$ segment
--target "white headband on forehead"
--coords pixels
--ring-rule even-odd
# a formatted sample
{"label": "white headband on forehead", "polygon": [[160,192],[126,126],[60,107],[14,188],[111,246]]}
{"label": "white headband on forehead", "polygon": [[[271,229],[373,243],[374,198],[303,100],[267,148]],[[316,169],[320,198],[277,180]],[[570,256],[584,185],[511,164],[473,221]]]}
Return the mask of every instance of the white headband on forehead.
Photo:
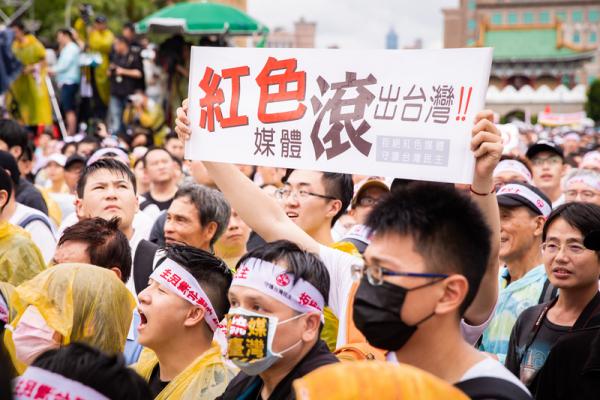
{"label": "white headband on forehead", "polygon": [[320,292],[310,283],[302,279],[296,279],[294,284],[294,276],[283,268],[272,263],[255,258],[249,258],[239,267],[232,281],[232,285],[242,286],[252,288],[281,302],[293,309],[302,313],[309,312],[315,312],[322,313],[325,305],[324,299]]}
{"label": "white headband on forehead", "polygon": [[79,382],[67,378],[61,375],[36,367],[29,367],[23,375],[13,380],[13,399],[18,400],[41,399],[56,400],[60,399],[83,400],[109,400],[108,398],[95,390]]}
{"label": "white headband on forehead", "polygon": [[589,162],[587,161],[593,162],[600,163],[600,152],[596,151],[592,151],[585,154],[582,160],[582,164],[584,162]]}
{"label": "white headband on forehead", "polygon": [[151,274],[150,278],[164,286],[169,290],[185,300],[196,306],[202,307],[205,311],[205,320],[213,332],[219,327],[219,320],[213,307],[208,297],[201,287],[197,280],[184,268],[173,260],[166,258]]}
{"label": "white headband on forehead", "polygon": [[530,189],[522,185],[514,184],[509,184],[504,186],[497,192],[497,196],[513,194],[524,198],[538,208],[541,212],[544,217],[548,217],[552,210],[551,206],[540,196]]}
{"label": "white headband on forehead", "polygon": [[586,175],[582,176],[575,176],[568,180],[566,184],[567,189],[568,189],[570,185],[577,183],[581,183],[586,185],[595,190],[600,191],[600,179],[598,179],[592,176]]}
{"label": "white headband on forehead", "polygon": [[507,160],[500,161],[494,170],[493,175],[494,177],[501,173],[506,172],[513,172],[518,174],[522,176],[527,182],[531,184],[532,180],[532,176],[531,174],[524,164],[516,160],[511,160],[507,159]]}

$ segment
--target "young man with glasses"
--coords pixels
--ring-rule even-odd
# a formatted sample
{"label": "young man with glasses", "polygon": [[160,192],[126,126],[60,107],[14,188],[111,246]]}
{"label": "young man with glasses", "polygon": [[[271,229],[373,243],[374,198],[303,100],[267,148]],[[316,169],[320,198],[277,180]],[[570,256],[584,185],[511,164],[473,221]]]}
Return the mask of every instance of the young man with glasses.
{"label": "young man with glasses", "polygon": [[600,253],[587,249],[584,244],[584,237],[600,226],[600,206],[581,203],[569,203],[561,206],[550,214],[543,230],[543,242],[542,249],[544,265],[550,282],[559,289],[559,296],[552,301],[528,308],[518,318],[512,332],[506,362],[506,366],[528,386],[532,392],[536,389],[538,375],[554,345],[562,336],[568,336],[570,331],[589,327],[592,319],[600,314],[600,294],[598,290],[598,278],[600,274]]}
{"label": "young man with glasses", "polygon": [[551,200],[553,209],[564,203],[564,197],[561,186],[561,181],[567,170],[567,166],[564,162],[564,157],[562,149],[553,142],[542,140],[531,146],[526,153],[526,157],[532,162],[533,168],[533,179],[536,186]]}
{"label": "young man with glasses", "polygon": [[388,186],[382,179],[375,177],[371,177],[363,180],[356,185],[357,189],[354,197],[351,203],[351,209],[348,214],[353,217],[357,224],[364,225],[371,210],[383,199],[385,195],[389,194],[390,190]]}
{"label": "young man with glasses", "polygon": [[330,245],[334,243],[331,233],[331,229],[337,220],[344,212],[351,202],[353,191],[351,175],[345,174],[303,170],[292,170],[284,180],[284,186],[275,192],[275,196],[280,202],[287,216],[298,226],[319,243],[326,245]]}
{"label": "young man with glasses", "polygon": [[551,296],[552,291],[548,285],[541,254],[542,232],[545,220],[551,211],[550,201],[540,190],[528,184],[513,183],[503,186],[497,193],[497,200],[500,207],[500,244],[499,257],[504,266],[499,277],[498,285],[501,289],[498,298],[493,318],[483,333],[480,349],[496,356],[500,362],[504,363],[508,347],[509,338],[515,322],[522,311],[543,301],[546,296]]}

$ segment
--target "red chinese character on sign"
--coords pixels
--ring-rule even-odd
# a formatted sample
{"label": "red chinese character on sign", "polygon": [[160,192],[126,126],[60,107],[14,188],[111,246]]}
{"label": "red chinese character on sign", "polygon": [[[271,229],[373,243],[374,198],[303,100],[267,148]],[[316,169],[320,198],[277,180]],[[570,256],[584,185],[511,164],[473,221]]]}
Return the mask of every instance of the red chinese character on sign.
{"label": "red chinese character on sign", "polygon": [[171,269],[165,269],[161,275],[160,276],[161,278],[168,279],[172,272]]}
{"label": "red chinese character on sign", "polygon": [[177,289],[184,294],[186,294],[189,289],[190,289],[190,285],[186,282],[185,281],[181,281],[178,286]]}
{"label": "red chinese character on sign", "polygon": [[[260,87],[260,95],[258,113],[259,120],[264,123],[272,123],[296,120],[302,118],[306,110],[306,106],[301,103],[293,110],[290,111],[267,113],[267,104],[272,103],[294,100],[300,102],[304,100],[305,96],[305,89],[306,73],[303,71],[296,71],[298,61],[294,58],[282,60],[278,60],[273,57],[269,57],[264,67],[257,77],[256,81]],[[269,92],[269,86],[275,86],[279,89],[273,93]],[[297,85],[296,89],[288,90],[288,85],[294,83]],[[273,74],[273,71],[284,70],[284,73]]]}
{"label": "red chinese character on sign", "polygon": [[179,275],[175,274],[174,273],[168,281],[168,283],[170,283],[174,285],[175,287],[180,282],[181,278]]}
{"label": "red chinese character on sign", "polygon": [[298,299],[298,301],[303,305],[308,305],[312,299],[306,292],[302,292]]}
{"label": "red chinese character on sign", "polygon": [[34,380],[20,380],[15,387],[13,391],[14,395],[26,397],[31,397],[33,393],[33,391],[36,387],[38,383]]}
{"label": "red chinese character on sign", "polygon": [[70,394],[67,392],[63,392],[65,393],[56,393],[54,396],[54,400],[73,400],[75,399],[71,399]]}
{"label": "red chinese character on sign", "polygon": [[[222,128],[225,128],[249,124],[247,116],[242,116],[238,115],[238,110],[240,95],[240,78],[249,75],[249,67],[245,66],[241,66],[222,70],[222,76],[216,74],[212,68],[207,67],[203,77],[198,86],[205,92],[205,96],[200,99],[201,114],[200,117],[200,127],[206,129],[212,133],[215,129],[215,118]],[[223,90],[219,88],[222,78],[227,79],[231,79],[232,91],[230,106],[230,116],[224,119],[222,111],[221,105],[225,100]]]}
{"label": "red chinese character on sign", "polygon": [[190,290],[187,295],[187,298],[191,300],[195,303],[198,301],[198,296],[197,292]]}

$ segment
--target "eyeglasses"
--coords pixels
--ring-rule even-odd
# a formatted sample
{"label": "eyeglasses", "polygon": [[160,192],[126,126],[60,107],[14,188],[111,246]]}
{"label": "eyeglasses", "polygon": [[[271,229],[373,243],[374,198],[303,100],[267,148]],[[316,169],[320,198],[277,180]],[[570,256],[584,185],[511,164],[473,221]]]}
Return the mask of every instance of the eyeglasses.
{"label": "eyeglasses", "polygon": [[540,158],[542,157],[534,158],[532,161],[533,165],[538,166],[542,166],[547,163],[548,165],[553,166],[557,165],[562,163],[562,159],[558,156],[550,156],[552,157]]}
{"label": "eyeglasses", "polygon": [[577,198],[578,196],[583,200],[592,201],[597,195],[598,197],[598,193],[588,190],[579,191],[575,190],[569,190],[565,192],[566,200],[571,201]]}
{"label": "eyeglasses", "polygon": [[433,278],[444,279],[450,276],[446,274],[430,273],[398,272],[392,271],[386,268],[376,265],[363,266],[361,265],[353,265],[351,268],[351,275],[353,280],[360,280],[365,273],[369,282],[372,286],[379,286],[383,284],[385,276],[398,276],[424,278]]}
{"label": "eyeglasses", "polygon": [[363,196],[358,200],[357,205],[363,207],[372,207],[378,204],[380,200],[381,199],[376,199],[372,197],[368,196]]}
{"label": "eyeglasses", "polygon": [[[565,244],[564,247],[564,251],[566,254],[577,255],[581,254],[587,250],[583,245],[575,243]],[[563,246],[556,243],[548,243],[544,242],[541,246],[542,252],[549,255],[554,255],[558,253],[563,247]]]}
{"label": "eyeglasses", "polygon": [[286,199],[293,195],[295,195],[299,198],[305,199],[310,196],[312,196],[330,200],[337,200],[335,197],[319,194],[308,191],[302,189],[298,190],[292,190],[288,188],[282,188],[275,191],[275,198],[279,200]]}

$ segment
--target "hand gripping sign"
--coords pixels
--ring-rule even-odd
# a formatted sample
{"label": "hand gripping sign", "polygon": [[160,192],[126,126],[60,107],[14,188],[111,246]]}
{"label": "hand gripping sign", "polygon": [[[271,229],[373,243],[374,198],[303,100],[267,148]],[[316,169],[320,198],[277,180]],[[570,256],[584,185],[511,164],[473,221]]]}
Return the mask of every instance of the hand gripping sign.
{"label": "hand gripping sign", "polygon": [[193,47],[190,67],[188,115],[191,123],[192,135],[186,146],[186,158],[199,160],[294,168],[448,182],[471,183],[475,159],[469,149],[475,114],[483,108],[492,58],[492,48],[393,51],[383,50],[260,49]]}
{"label": "hand gripping sign", "polygon": [[219,327],[219,320],[213,307],[208,297],[197,281],[188,271],[171,259],[167,258],[154,270],[150,277],[152,279],[185,300],[196,306],[201,307],[205,310],[205,320],[213,332]]}

